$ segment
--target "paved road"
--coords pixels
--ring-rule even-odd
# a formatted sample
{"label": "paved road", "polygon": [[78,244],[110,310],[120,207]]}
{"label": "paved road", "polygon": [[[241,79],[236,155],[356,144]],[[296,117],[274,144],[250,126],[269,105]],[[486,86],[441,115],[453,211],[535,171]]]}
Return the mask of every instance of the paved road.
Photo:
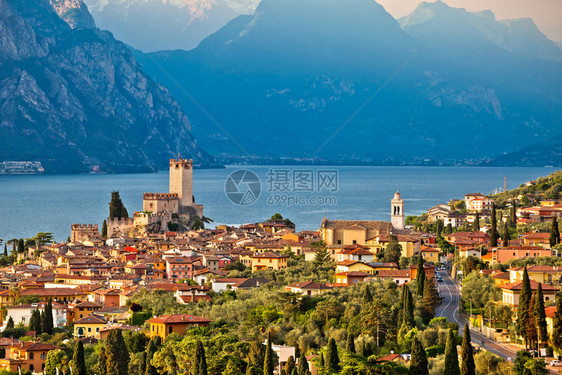
{"label": "paved road", "polygon": [[[460,292],[457,287],[447,273],[439,270],[438,275],[442,277],[444,281],[438,283],[440,296],[443,297],[442,303],[436,311],[436,317],[446,317],[451,322],[459,324],[459,336],[463,334],[464,325],[466,322],[462,315],[459,314],[459,308]],[[471,330],[471,335],[472,343],[478,345],[482,348],[505,359],[510,358],[512,361],[515,357],[516,351],[506,345],[489,339]]]}

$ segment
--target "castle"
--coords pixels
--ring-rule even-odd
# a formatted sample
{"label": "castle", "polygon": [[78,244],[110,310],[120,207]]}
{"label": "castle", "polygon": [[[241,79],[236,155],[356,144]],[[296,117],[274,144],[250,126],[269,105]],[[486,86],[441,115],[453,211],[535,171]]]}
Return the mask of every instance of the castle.
{"label": "castle", "polygon": [[71,224],[71,242],[81,242],[91,238],[99,238],[98,224]]}
{"label": "castle", "polygon": [[108,237],[128,234],[133,230],[140,233],[150,230],[161,230],[165,231],[180,228],[182,226],[189,227],[197,217],[203,218],[203,205],[195,204],[195,199],[193,195],[193,159],[171,159],[169,165],[169,193],[143,193],[143,211],[133,213],[133,218],[107,218]]}

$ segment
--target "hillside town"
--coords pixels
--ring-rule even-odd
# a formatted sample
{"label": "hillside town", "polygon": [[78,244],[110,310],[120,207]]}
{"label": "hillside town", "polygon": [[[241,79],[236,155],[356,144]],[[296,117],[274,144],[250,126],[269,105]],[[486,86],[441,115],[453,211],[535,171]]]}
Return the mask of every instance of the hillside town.
{"label": "hillside town", "polygon": [[[324,217],[317,231],[298,231],[290,220],[277,213],[264,222],[204,229],[203,206],[194,204],[191,160],[170,160],[170,192],[143,194],[143,210],[130,218],[117,192],[112,193],[108,217],[101,228],[91,223],[73,223],[67,243],[54,243],[50,233],[38,233],[35,238],[6,241],[0,274],[0,309],[1,313],[0,370],[9,372],[52,373],[72,367],[78,344],[86,347],[88,367],[110,366],[99,349],[115,350],[115,342],[126,342],[127,362],[123,371],[130,373],[188,373],[194,364],[182,361],[173,341],[207,354],[204,372],[221,373],[261,373],[265,362],[273,360],[275,373],[319,374],[359,367],[355,353],[375,367],[387,362],[392,372],[419,366],[413,348],[421,346],[429,373],[442,373],[446,355],[459,349],[461,363],[467,359],[467,349],[478,367],[493,355],[495,370],[487,373],[501,373],[517,359],[546,373],[559,363],[555,358],[562,351],[562,300],[558,298],[562,279],[562,264],[558,218],[562,217],[561,172],[494,196],[468,192],[463,198],[431,207],[422,216],[407,216],[407,199],[397,192],[389,200],[389,221],[341,220]],[[274,359],[250,357],[254,350],[275,353]],[[177,358],[171,365],[163,356]]]}

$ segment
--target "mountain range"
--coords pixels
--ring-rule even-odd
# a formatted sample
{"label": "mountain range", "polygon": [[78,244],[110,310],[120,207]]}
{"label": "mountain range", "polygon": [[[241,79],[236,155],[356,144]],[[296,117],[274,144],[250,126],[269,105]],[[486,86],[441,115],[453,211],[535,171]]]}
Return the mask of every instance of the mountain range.
{"label": "mountain range", "polygon": [[168,159],[179,155],[193,157],[198,165],[215,166],[215,159],[198,147],[185,114],[166,88],[156,83],[142,71],[125,45],[114,39],[110,32],[97,30],[91,16],[81,0],[0,0],[0,103],[0,137],[3,141],[0,150],[0,160],[35,160],[43,162],[46,172],[55,173],[86,172],[94,170],[110,172],[130,172],[153,171],[168,164]]}
{"label": "mountain range", "polygon": [[259,0],[85,0],[86,4],[100,28],[111,31],[116,38],[136,48],[146,52],[171,49],[191,49],[196,47],[199,42],[222,27],[229,21],[241,14],[253,13]]}
{"label": "mountain range", "polygon": [[262,0],[253,15],[241,15],[189,51],[163,51],[147,54],[135,50],[134,55],[147,73],[168,87],[190,117],[194,133],[203,147],[212,153],[276,157],[377,160],[452,159],[478,160],[508,153],[558,136],[562,116],[562,51],[539,31],[530,19],[498,21],[491,12],[473,13],[450,7],[442,2],[422,3],[408,16],[397,21],[373,0]]}

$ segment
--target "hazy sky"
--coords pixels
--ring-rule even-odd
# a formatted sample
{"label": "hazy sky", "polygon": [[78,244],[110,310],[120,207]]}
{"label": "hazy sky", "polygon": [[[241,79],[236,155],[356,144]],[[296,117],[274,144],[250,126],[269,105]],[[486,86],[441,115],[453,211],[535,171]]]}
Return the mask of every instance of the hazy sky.
{"label": "hazy sky", "polygon": [[[543,33],[556,42],[562,41],[562,0],[444,0],[449,5],[455,7],[460,7],[465,8],[470,11],[478,11],[488,9],[495,13],[497,19],[506,19],[528,17],[532,18]],[[396,18],[402,17],[412,12],[420,2],[419,0],[377,0],[377,2],[383,5],[387,11]]]}

